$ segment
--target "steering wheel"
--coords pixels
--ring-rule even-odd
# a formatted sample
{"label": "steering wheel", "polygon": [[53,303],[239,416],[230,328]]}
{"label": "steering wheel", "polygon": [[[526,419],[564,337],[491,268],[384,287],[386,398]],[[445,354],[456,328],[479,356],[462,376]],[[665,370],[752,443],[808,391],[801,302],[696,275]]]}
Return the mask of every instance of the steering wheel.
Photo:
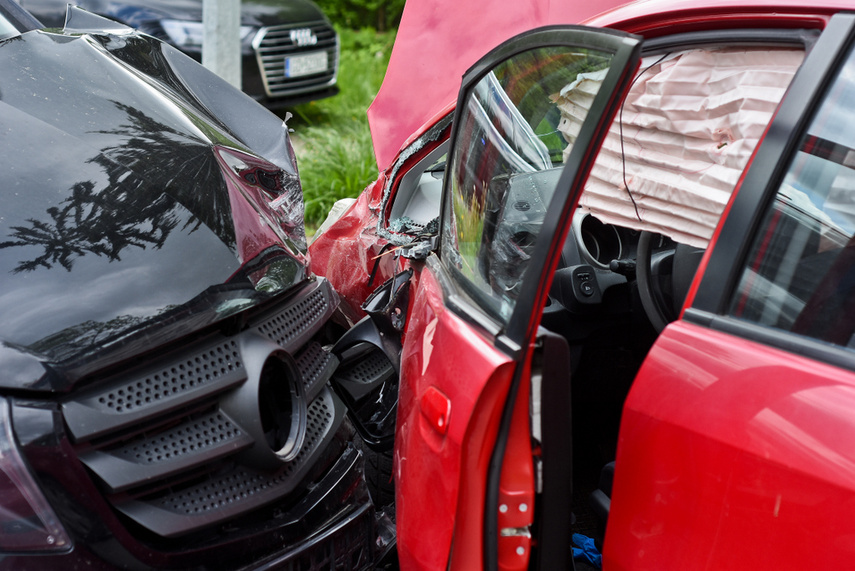
{"label": "steering wheel", "polygon": [[636,264],[636,274],[640,298],[646,315],[657,332],[661,332],[669,323],[677,318],[687,295],[697,269],[705,251],[704,249],[690,246],[669,241],[668,246],[654,250],[654,244],[662,242],[662,236],[644,230],[640,235],[637,249]]}

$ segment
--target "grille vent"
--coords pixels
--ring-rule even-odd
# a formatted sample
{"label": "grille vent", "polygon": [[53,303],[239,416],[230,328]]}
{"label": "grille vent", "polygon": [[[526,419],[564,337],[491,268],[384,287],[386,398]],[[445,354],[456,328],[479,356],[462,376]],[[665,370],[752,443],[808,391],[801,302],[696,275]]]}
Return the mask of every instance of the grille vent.
{"label": "grille vent", "polygon": [[341,381],[363,384],[375,384],[379,381],[384,380],[394,374],[394,370],[385,354],[379,351],[372,351],[363,356],[358,360],[348,364],[336,373],[336,377]]}
{"label": "grille vent", "polygon": [[182,422],[163,428],[152,426],[140,435],[114,444],[107,444],[83,450],[79,454],[79,459],[96,474],[112,493],[158,481],[225,457],[252,445],[253,439],[225,414],[218,410],[210,409],[202,412],[188,415]]}
{"label": "grille vent", "polygon": [[310,400],[315,397],[320,389],[332,375],[338,363],[338,359],[330,353],[324,350],[320,344],[316,343],[311,343],[297,358],[296,362],[302,376],[304,387],[304,392]]}
{"label": "grille vent", "polygon": [[172,460],[185,455],[204,451],[228,442],[236,441],[243,434],[242,430],[221,412],[215,411],[187,424],[163,432],[155,438],[143,438],[119,449],[115,455],[135,463],[146,464],[153,464]]}
{"label": "grille vent", "polygon": [[[220,331],[209,332],[208,336],[152,356],[147,360],[92,383],[91,388],[76,392],[61,408],[79,460],[88,468],[108,503],[148,530],[163,537],[181,536],[239,516],[295,492],[320,460],[334,454],[331,446],[345,416],[345,406],[326,385],[338,362],[314,337],[319,334],[339,302],[329,283],[321,279],[310,283],[263,318],[251,321],[246,331],[226,339]],[[260,468],[254,446],[268,447],[267,441],[255,442],[252,431],[241,425],[249,408],[239,408],[240,416],[223,407],[247,381],[248,369],[242,352],[259,332],[295,357],[304,383],[307,406],[307,434],[296,458],[277,467]]]}
{"label": "grille vent", "polygon": [[198,402],[209,396],[241,383],[246,377],[237,342],[231,339],[226,341],[203,342],[187,347],[180,358],[165,359],[135,373],[123,374],[113,382],[86,393],[63,405],[63,412],[67,425],[77,440],[101,437],[155,417]]}
{"label": "grille vent", "polygon": [[230,473],[214,477],[207,481],[157,499],[151,502],[151,504],[175,513],[187,515],[198,514],[220,509],[229,504],[233,504],[261,494],[281,488],[301,466],[303,459],[318,448],[324,437],[330,433],[334,421],[332,394],[328,392],[321,397],[315,400],[309,408],[309,421],[306,442],[298,456],[277,473],[272,475],[243,468],[239,468]]}
{"label": "grille vent", "polygon": [[325,388],[308,408],[308,429],[305,442],[296,458],[274,473],[263,472],[237,464],[213,464],[210,474],[187,483],[175,482],[159,492],[152,494],[144,493],[133,499],[133,490],[114,498],[115,507],[142,525],[166,537],[176,536],[226,520],[281,498],[292,492],[312,468],[312,459],[320,454],[332,440],[345,415],[344,405],[329,389]]}
{"label": "grille vent", "polygon": [[168,497],[158,502],[163,508],[176,513],[187,515],[196,515],[218,509],[232,503],[244,500],[250,496],[258,494],[278,484],[280,479],[264,477],[265,475],[244,470],[239,470],[227,476],[193,488],[185,492]]}
{"label": "grille vent", "polygon": [[258,326],[258,332],[285,348],[289,349],[293,341],[314,325],[323,322],[328,315],[330,305],[323,291],[317,290],[309,296],[296,303],[277,315]]}
{"label": "grille vent", "polygon": [[159,401],[223,377],[229,373],[242,369],[238,348],[234,341],[229,341],[195,356],[146,376],[145,378],[110,391],[98,397],[98,402],[108,409],[120,413],[151,405]]}

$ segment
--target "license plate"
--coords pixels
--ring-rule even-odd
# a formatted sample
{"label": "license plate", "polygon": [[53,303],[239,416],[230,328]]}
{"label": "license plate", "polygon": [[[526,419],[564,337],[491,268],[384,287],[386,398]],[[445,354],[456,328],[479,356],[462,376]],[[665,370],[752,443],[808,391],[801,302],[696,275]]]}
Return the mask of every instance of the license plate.
{"label": "license plate", "polygon": [[290,78],[325,72],[328,66],[328,54],[323,51],[286,57],[284,71],[285,76]]}

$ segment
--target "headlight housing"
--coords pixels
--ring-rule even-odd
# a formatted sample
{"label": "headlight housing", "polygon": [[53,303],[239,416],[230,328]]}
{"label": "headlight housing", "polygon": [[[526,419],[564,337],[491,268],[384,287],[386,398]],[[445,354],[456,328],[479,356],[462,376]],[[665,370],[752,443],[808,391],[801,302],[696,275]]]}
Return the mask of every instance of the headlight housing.
{"label": "headlight housing", "polygon": [[0,553],[62,551],[71,548],[71,541],[53,510],[45,498],[26,465],[16,445],[12,428],[9,402],[0,396]]}
{"label": "headlight housing", "polygon": [[[168,19],[164,19],[159,21],[162,28],[172,43],[181,48],[194,49],[201,49],[202,45],[203,31],[203,22]],[[240,26],[240,36],[242,43],[257,29],[252,26]]]}

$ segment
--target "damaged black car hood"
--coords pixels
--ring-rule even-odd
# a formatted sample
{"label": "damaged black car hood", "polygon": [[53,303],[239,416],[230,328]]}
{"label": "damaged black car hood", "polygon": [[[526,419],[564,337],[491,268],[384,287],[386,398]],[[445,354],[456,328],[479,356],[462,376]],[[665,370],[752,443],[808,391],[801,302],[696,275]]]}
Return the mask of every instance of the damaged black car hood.
{"label": "damaged black car hood", "polygon": [[151,349],[250,309],[286,291],[307,278],[302,196],[293,155],[283,122],[171,47],[127,30],[111,34],[82,33],[98,22],[83,14],[76,29],[70,26],[61,34],[34,31],[0,42],[0,155],[4,160],[0,225],[0,388],[64,391],[89,372]]}

